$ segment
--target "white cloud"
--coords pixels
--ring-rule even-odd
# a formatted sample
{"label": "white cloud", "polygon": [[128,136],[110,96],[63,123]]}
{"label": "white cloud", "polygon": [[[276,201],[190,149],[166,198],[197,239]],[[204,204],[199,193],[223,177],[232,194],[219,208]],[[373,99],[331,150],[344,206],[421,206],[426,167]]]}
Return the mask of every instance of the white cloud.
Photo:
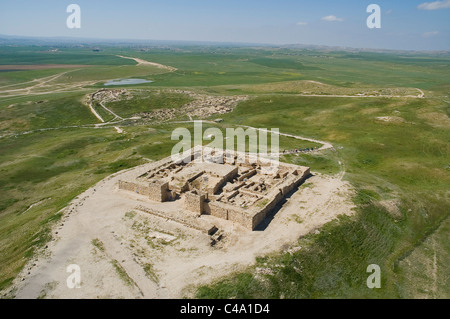
{"label": "white cloud", "polygon": [[392,14],[393,11],[391,9],[387,11],[386,14]]}
{"label": "white cloud", "polygon": [[432,32],[427,32],[423,33],[423,35],[422,36],[426,38],[437,36],[440,33],[437,31],[430,31]]}
{"label": "white cloud", "polygon": [[303,26],[308,25],[308,22],[303,22],[299,21],[301,22],[297,22],[298,27],[299,26]]}
{"label": "white cloud", "polygon": [[345,20],[341,18],[339,18],[333,15],[328,15],[330,16],[326,16],[321,19],[321,20],[333,22],[341,22]]}
{"label": "white cloud", "polygon": [[450,8],[450,0],[444,0],[440,1],[428,2],[423,3],[418,6],[418,9],[425,10],[436,10],[441,9]]}

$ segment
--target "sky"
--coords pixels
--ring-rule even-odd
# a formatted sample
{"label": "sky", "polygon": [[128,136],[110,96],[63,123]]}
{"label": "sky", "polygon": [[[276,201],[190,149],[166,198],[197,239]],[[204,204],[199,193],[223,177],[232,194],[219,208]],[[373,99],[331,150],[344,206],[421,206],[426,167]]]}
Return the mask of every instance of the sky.
{"label": "sky", "polygon": [[[123,0],[0,0],[0,34],[6,35],[50,37],[75,37],[105,39],[156,40],[234,42],[284,45],[293,44],[340,46],[359,48],[407,50],[450,50],[450,0],[368,0],[307,0]],[[381,9],[381,29],[368,29],[366,21],[370,14],[365,11],[370,4],[378,4]],[[81,29],[68,29],[66,21],[70,14],[66,10],[70,4],[78,4],[81,9]]]}

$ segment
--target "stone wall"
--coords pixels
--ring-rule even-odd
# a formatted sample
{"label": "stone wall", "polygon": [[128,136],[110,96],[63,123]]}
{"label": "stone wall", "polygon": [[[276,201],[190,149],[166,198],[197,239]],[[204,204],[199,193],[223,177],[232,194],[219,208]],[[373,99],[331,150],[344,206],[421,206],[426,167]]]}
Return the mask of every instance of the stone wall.
{"label": "stone wall", "polygon": [[210,202],[204,204],[204,213],[210,215],[223,219],[235,222],[248,229],[253,230],[268,216],[285,197],[287,195],[297,187],[310,175],[309,169],[304,171],[299,171],[297,175],[293,174],[289,175],[285,181],[276,189],[269,193],[267,197],[261,200],[268,200],[268,203],[263,207],[259,209],[255,209],[247,211],[241,208],[224,203],[218,202]]}
{"label": "stone wall", "polygon": [[250,216],[246,211],[238,207],[233,206],[225,203],[217,202],[207,202],[204,207],[205,209],[205,214],[211,215],[219,218],[231,221],[237,223],[246,228],[250,230],[253,230],[252,218]]}
{"label": "stone wall", "polygon": [[224,185],[225,184],[232,180],[238,173],[238,167],[235,167],[233,170],[221,178],[221,180],[217,183],[212,191],[212,195],[217,193],[219,189],[221,189]]}
{"label": "stone wall", "polygon": [[150,196],[150,194],[151,192],[149,187],[139,183],[136,183],[124,181],[119,181],[119,189],[128,191],[144,196]]}
{"label": "stone wall", "polygon": [[185,209],[196,213],[203,214],[204,210],[204,206],[206,197],[205,195],[200,195],[190,192],[192,193],[186,193],[184,201],[184,207]]}
{"label": "stone wall", "polygon": [[204,206],[204,212],[205,214],[214,216],[223,219],[228,220],[228,216],[227,209],[224,205],[223,203],[217,202],[206,202]]}
{"label": "stone wall", "polygon": [[248,179],[257,174],[257,170],[253,169],[239,177],[238,181],[245,181],[243,180]]}
{"label": "stone wall", "polygon": [[253,215],[252,222],[252,229],[254,229],[266,218],[269,213],[273,211],[278,204],[282,201],[284,197],[282,193],[279,191],[271,194],[273,195],[268,198],[268,203],[261,209],[257,213]]}
{"label": "stone wall", "polygon": [[244,210],[237,207],[233,207],[227,210],[228,218],[230,221],[235,222],[250,230],[254,230],[252,221],[252,217]]}
{"label": "stone wall", "polygon": [[[147,173],[142,175],[134,182],[119,181],[119,189],[139,194],[157,202],[164,202],[175,198],[184,194],[184,201],[181,208],[199,214],[206,214],[234,222],[250,230],[254,230],[280,203],[283,199],[304,181],[310,174],[309,168],[288,164],[283,164],[282,168],[274,172],[260,171],[261,167],[256,164],[246,167],[236,184],[230,184],[217,201],[215,196],[226,183],[230,182],[238,175],[240,164],[232,169],[226,168],[222,169],[210,168],[211,172],[207,173],[209,167],[199,166],[188,180],[184,181],[172,178],[171,183],[165,181],[171,177],[161,170],[179,173],[182,168],[174,164],[169,158],[163,161],[155,168]],[[261,193],[245,188],[250,186],[242,182],[257,174],[261,174],[262,178],[268,178],[277,183]],[[208,186],[207,193],[195,190],[191,183],[205,174],[211,176]],[[226,202],[230,198],[239,194],[243,196],[230,203]],[[261,205],[257,198],[263,196],[262,200],[265,205]],[[267,163],[261,163],[263,168],[270,167]],[[240,203],[245,204],[250,208],[241,208]],[[193,153],[187,157],[193,159]],[[278,177],[272,174],[280,172]],[[225,196],[224,201],[219,201]],[[256,202],[251,203],[254,198]]]}
{"label": "stone wall", "polygon": [[168,185],[168,183],[161,183],[159,182],[149,183],[146,185],[139,183],[135,183],[124,181],[119,181],[119,189],[132,192],[143,196],[147,196],[151,200],[159,202],[165,202],[169,200],[171,196]]}
{"label": "stone wall", "polygon": [[134,209],[144,212],[164,219],[165,220],[170,220],[191,228],[207,233],[211,228],[211,226],[204,227],[200,227],[198,224],[193,222],[186,219],[182,219],[171,216],[168,216],[163,212],[156,210],[155,209],[142,206],[138,206]]}
{"label": "stone wall", "polygon": [[266,218],[269,213],[273,211],[276,207],[294,188],[299,186],[310,174],[310,170],[309,168],[304,171],[298,171],[297,173],[298,175],[293,174],[289,176],[287,180],[281,185],[278,190],[270,193],[268,197],[269,201],[260,211],[253,215],[252,222],[252,228],[253,230]]}
{"label": "stone wall", "polygon": [[170,200],[171,194],[169,190],[169,186],[168,182],[162,183],[164,182],[156,182],[152,183],[150,182],[148,187],[150,192],[149,197],[151,200],[159,202],[165,202],[169,200]]}

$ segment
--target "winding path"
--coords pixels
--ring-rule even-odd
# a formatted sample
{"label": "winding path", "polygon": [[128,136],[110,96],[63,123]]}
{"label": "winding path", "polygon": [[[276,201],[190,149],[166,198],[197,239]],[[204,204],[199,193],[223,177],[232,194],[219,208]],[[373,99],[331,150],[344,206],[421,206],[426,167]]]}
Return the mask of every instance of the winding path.
{"label": "winding path", "polygon": [[245,126],[241,125],[244,127],[264,132],[278,134],[278,135],[293,138],[295,139],[307,141],[315,143],[322,144],[322,147],[318,149],[320,150],[318,151],[330,149],[334,149],[333,145],[331,143],[314,139],[304,137],[295,135],[277,132],[273,132],[266,129],[256,128],[249,126]]}
{"label": "winding path", "polygon": [[103,123],[105,123],[104,119],[100,116],[94,108],[92,104],[92,99],[90,99],[88,105],[91,112],[97,119]]}
{"label": "winding path", "polygon": [[116,56],[125,59],[129,59],[133,60],[139,64],[136,66],[150,66],[157,67],[157,68],[169,70],[171,72],[177,71],[177,68],[172,67],[153,62],[150,62],[142,59],[130,57],[120,56],[122,55],[118,55]]}

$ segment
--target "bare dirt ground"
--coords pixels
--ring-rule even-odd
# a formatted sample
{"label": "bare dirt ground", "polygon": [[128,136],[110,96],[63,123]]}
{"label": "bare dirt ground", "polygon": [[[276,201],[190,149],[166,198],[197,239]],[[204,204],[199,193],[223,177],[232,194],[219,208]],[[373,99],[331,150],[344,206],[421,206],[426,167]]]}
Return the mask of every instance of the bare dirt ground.
{"label": "bare dirt ground", "polygon": [[173,67],[160,64],[154,62],[150,62],[142,59],[136,58],[128,57],[117,55],[118,57],[126,59],[130,59],[136,61],[138,64],[138,66],[144,65],[153,66],[159,68],[168,70],[172,72],[176,71],[177,69]]}
{"label": "bare dirt ground", "polygon": [[[283,250],[300,249],[297,245],[297,239],[317,229],[342,214],[352,214],[354,208],[351,198],[354,192],[347,182],[342,181],[343,172],[337,176],[326,176],[317,174],[309,179],[287,201],[274,217],[265,230],[251,232],[230,222],[210,216],[201,216],[201,220],[213,223],[221,229],[226,237],[214,247],[210,245],[211,239],[206,233],[192,229],[178,223],[145,213],[134,209],[140,205],[157,209],[160,204],[136,198],[135,194],[119,191],[116,186],[119,179],[139,175],[155,165],[151,163],[112,175],[82,194],[67,207],[63,219],[54,231],[54,239],[41,254],[30,262],[16,279],[10,294],[18,298],[169,298],[192,297],[195,286],[208,283],[253,264],[256,257]],[[66,283],[69,275],[66,270],[70,264],[79,265],[81,270],[81,289],[69,289]]]}

